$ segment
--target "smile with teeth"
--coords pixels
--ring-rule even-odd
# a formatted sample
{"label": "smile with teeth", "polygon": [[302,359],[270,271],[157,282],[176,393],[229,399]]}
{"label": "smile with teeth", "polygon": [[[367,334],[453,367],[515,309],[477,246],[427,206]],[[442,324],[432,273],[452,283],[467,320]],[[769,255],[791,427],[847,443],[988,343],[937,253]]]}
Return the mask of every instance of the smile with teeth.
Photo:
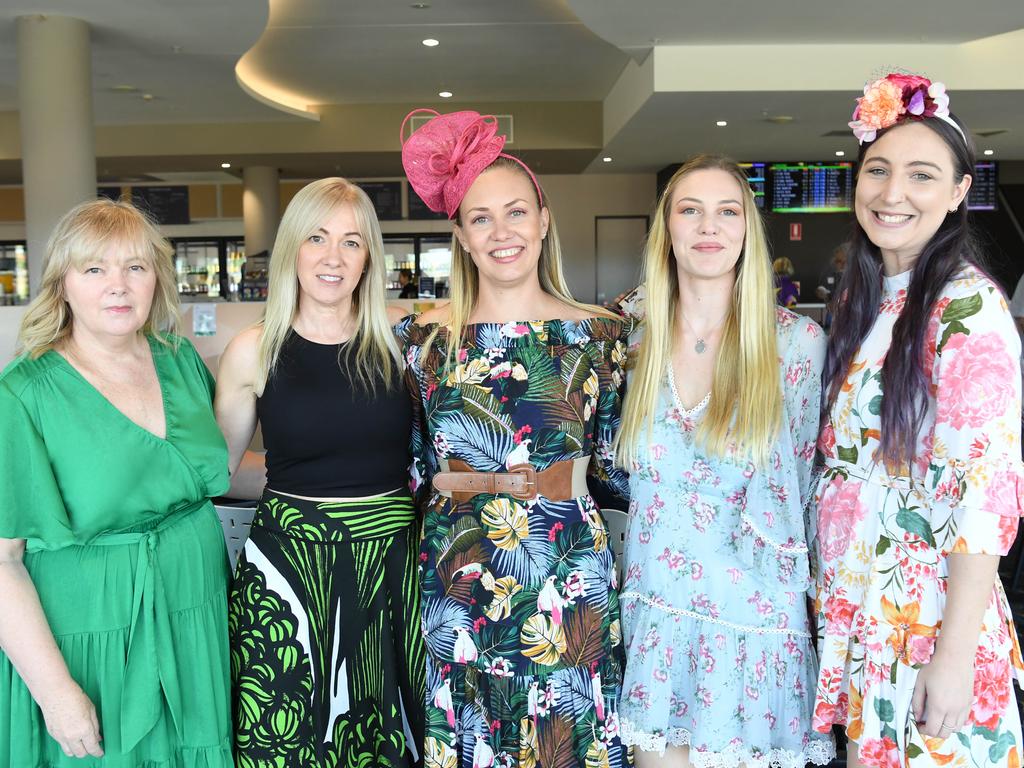
{"label": "smile with teeth", "polygon": [[495,250],[490,253],[493,258],[498,259],[509,258],[517,255],[522,251],[522,247],[519,246],[513,247]]}
{"label": "smile with teeth", "polygon": [[317,278],[325,282],[333,284],[339,283],[342,279],[341,276],[325,274],[320,274],[322,275],[317,275]]}
{"label": "smile with teeth", "polygon": [[902,214],[898,215],[886,214],[879,212],[875,212],[875,216],[883,223],[890,224],[901,224],[906,222],[912,218],[912,215]]}

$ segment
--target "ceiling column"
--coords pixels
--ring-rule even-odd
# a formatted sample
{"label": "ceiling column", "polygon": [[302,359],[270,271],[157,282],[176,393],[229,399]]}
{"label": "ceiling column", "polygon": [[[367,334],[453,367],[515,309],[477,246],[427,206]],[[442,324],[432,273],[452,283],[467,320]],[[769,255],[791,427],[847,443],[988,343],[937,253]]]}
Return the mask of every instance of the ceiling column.
{"label": "ceiling column", "polygon": [[243,212],[245,251],[247,255],[253,255],[260,252],[272,250],[276,236],[280,216],[279,173],[278,168],[263,166],[250,166],[243,169]]}
{"label": "ceiling column", "polygon": [[33,295],[38,292],[44,265],[45,245],[58,220],[73,206],[97,196],[89,25],[81,20],[57,15],[32,15],[17,18],[18,99],[30,291]]}

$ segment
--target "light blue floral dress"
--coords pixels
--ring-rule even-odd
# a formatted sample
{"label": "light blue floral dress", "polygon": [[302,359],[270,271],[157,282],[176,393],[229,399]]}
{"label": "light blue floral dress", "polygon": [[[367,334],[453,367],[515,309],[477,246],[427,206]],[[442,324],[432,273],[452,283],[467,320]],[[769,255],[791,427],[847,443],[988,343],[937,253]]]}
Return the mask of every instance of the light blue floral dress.
{"label": "light blue floral dress", "polygon": [[777,328],[784,404],[783,427],[764,470],[739,457],[708,458],[695,443],[696,432],[710,397],[690,410],[682,407],[669,369],[650,436],[641,440],[631,472],[631,500],[621,607],[627,662],[620,712],[623,741],[648,751],[664,752],[666,745],[690,745],[690,761],[696,767],[801,768],[808,762],[827,764],[835,754],[832,740],[811,728],[817,666],[809,626],[805,593],[810,583],[805,507],[809,497],[819,417],[820,380],[826,338],[816,323],[778,307]]}

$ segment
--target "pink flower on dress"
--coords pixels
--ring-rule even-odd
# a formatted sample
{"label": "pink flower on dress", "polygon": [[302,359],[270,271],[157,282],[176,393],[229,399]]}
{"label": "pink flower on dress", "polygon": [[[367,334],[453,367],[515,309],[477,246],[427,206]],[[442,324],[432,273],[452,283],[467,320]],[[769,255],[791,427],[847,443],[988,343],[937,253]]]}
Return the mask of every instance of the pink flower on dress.
{"label": "pink flower on dress", "polygon": [[828,423],[821,432],[818,442],[818,447],[824,456],[830,458],[835,458],[835,448],[836,442],[834,429],[831,423]]}
{"label": "pink flower on dress", "polygon": [[938,423],[948,423],[958,430],[967,427],[981,427],[1006,415],[1013,399],[1015,383],[1021,375],[1018,360],[1009,354],[1005,343],[998,333],[969,334],[954,333],[943,349],[942,356],[950,358],[943,361],[937,396],[936,419]]}
{"label": "pink flower on dress", "polygon": [[896,743],[887,736],[880,739],[866,739],[860,743],[858,756],[861,762],[868,766],[875,766],[879,768],[902,768],[902,763]]}
{"label": "pink flower on dress", "polygon": [[854,536],[856,527],[864,517],[866,511],[861,504],[859,483],[849,480],[844,481],[837,473],[822,494],[819,506],[820,547],[822,556],[826,561],[836,560],[845,552]]}
{"label": "pink flower on dress", "polygon": [[1020,493],[1018,487],[1019,479],[1017,473],[1010,468],[1004,467],[995,472],[985,490],[985,501],[983,507],[986,511],[999,515],[998,528],[998,544],[1002,553],[1007,552],[1013,543],[1017,530],[1020,501]]}
{"label": "pink flower on dress", "polygon": [[1010,700],[1011,690],[1011,677],[1010,662],[1008,658],[999,656],[987,648],[979,648],[975,658],[974,701],[971,712],[971,723],[994,730],[1004,715]]}

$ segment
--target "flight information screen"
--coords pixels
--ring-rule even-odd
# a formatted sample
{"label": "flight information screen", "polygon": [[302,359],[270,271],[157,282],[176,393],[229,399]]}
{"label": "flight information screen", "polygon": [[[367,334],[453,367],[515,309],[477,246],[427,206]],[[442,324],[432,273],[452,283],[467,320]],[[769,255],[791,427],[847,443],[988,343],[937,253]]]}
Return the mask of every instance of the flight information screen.
{"label": "flight information screen", "polygon": [[767,178],[766,167],[766,163],[762,162],[747,162],[738,164],[746,174],[758,208],[760,210],[764,210],[766,206]]}
{"label": "flight information screen", "polygon": [[993,211],[997,209],[997,162],[978,162],[975,167],[975,172],[968,195],[968,210],[976,210]]}
{"label": "flight information screen", "polygon": [[854,181],[854,168],[851,162],[831,163],[777,163],[769,166],[769,179],[772,197],[771,211],[778,213],[821,213],[844,212],[851,210]]}

